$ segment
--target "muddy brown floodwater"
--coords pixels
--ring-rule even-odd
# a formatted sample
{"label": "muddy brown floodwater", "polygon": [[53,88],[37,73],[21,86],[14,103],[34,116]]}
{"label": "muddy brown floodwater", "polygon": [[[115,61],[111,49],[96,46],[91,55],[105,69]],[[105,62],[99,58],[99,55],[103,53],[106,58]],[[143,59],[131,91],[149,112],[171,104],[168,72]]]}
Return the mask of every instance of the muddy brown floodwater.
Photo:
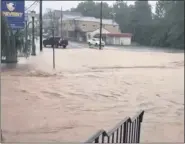
{"label": "muddy brown floodwater", "polygon": [[141,142],[184,142],[184,54],[182,53],[146,52],[134,52],[115,49],[106,49],[101,51],[93,49],[76,49],[56,50],[56,70],[52,71],[52,50],[44,48],[44,52],[35,57],[32,57],[27,60],[21,60],[17,66],[2,66],[1,87],[2,92],[1,103],[2,112],[1,114],[3,135],[6,142],[52,142],[56,141],[67,142],[83,142],[98,130],[102,129],[108,130],[125,117],[134,115],[140,110],[145,110],[144,118],[141,131]]}

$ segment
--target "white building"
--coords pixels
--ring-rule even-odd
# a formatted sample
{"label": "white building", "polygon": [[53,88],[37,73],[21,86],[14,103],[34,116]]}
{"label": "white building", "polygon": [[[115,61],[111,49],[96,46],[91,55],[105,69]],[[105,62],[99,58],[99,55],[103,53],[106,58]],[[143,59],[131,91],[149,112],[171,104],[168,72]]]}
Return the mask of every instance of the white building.
{"label": "white building", "polygon": [[[105,41],[106,45],[129,45],[131,44],[132,34],[130,33],[115,33],[107,31],[106,29],[102,28],[102,39]],[[95,31],[90,33],[89,35],[90,35],[94,37],[98,38],[100,33],[100,29],[98,29]]]}

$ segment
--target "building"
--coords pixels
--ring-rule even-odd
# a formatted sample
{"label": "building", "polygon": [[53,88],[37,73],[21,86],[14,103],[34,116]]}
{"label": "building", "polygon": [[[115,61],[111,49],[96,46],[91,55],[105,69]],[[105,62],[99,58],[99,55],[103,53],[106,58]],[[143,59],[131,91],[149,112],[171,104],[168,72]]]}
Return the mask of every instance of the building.
{"label": "building", "polygon": [[[92,17],[87,17],[79,16],[79,17],[64,19],[62,24],[63,34],[65,36],[72,39],[76,38],[76,40],[81,41],[86,41],[91,38],[96,34],[100,32],[96,30],[100,28],[100,19],[99,19]],[[115,22],[109,19],[103,19],[102,22],[102,27],[108,31],[109,32],[119,33],[120,32],[119,27],[119,25]]]}
{"label": "building", "polygon": [[[100,19],[93,17],[86,17],[82,16],[82,14],[78,12],[63,11],[57,10],[55,10],[51,12],[53,12],[55,16],[55,28],[56,26],[55,32],[55,36],[59,36],[67,38],[70,40],[81,41],[85,42],[94,37],[98,37],[100,33]],[[108,46],[109,45],[130,45],[131,43],[131,39],[132,35],[127,33],[125,34],[120,32],[119,26],[116,22],[111,19],[102,19],[102,38]],[[44,29],[46,33],[52,30],[50,30],[51,26],[51,18],[52,17],[47,14],[46,13],[43,17],[43,29]]]}
{"label": "building", "polygon": [[[50,15],[49,12],[44,14],[43,17],[43,25],[44,33],[50,33],[51,29],[52,25],[53,27],[53,23],[54,21],[55,31],[55,35],[58,36],[62,36],[62,30],[61,32],[62,25],[62,23],[61,25],[63,18],[64,20],[66,19],[75,18],[81,16],[82,16],[82,14],[77,12],[72,12],[57,10],[53,10],[53,12],[52,10]],[[52,14],[52,17],[51,15]]]}
{"label": "building", "polygon": [[[99,19],[92,17],[87,17],[79,16],[77,17],[72,17],[64,19],[63,18],[62,26],[63,32],[62,32],[64,37],[66,37],[72,40],[81,41],[88,41],[88,40],[93,38],[94,37],[99,37],[100,31],[100,19]],[[128,33],[121,33],[119,26],[117,23],[110,19],[102,19],[102,38],[108,46],[109,45],[130,45],[131,43],[132,34]]]}
{"label": "building", "polygon": [[66,21],[68,21],[69,19],[69,21],[77,18],[82,17],[82,14],[78,12],[75,12],[63,11],[61,16],[63,17],[60,17],[59,21],[60,25],[58,31],[60,32],[60,36],[66,36]]}
{"label": "building", "polygon": [[[106,44],[109,45],[130,45],[131,43],[132,34],[130,33],[112,33],[102,32],[102,37]],[[93,37],[99,38],[99,34],[97,34]]]}

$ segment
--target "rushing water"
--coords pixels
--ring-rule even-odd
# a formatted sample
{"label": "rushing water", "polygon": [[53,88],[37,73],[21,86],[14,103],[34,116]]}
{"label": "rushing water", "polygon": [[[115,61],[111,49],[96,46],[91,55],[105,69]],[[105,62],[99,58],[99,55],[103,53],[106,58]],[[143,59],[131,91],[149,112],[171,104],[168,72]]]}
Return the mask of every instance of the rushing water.
{"label": "rushing water", "polygon": [[1,101],[2,115],[2,128],[5,142],[17,141],[18,142],[27,142],[76,141],[82,142],[86,140],[99,129],[103,129],[108,130],[125,117],[132,116],[140,110],[145,110],[144,119],[142,125],[141,142],[183,142],[184,136],[184,54],[177,54],[158,52],[135,52],[109,49],[100,51],[92,49],[79,49],[73,50],[69,49],[56,51],[56,70],[52,71],[52,51],[48,49],[44,49],[44,53],[39,56],[30,58],[28,60],[22,61],[16,66],[2,67],[1,85],[2,95]]}

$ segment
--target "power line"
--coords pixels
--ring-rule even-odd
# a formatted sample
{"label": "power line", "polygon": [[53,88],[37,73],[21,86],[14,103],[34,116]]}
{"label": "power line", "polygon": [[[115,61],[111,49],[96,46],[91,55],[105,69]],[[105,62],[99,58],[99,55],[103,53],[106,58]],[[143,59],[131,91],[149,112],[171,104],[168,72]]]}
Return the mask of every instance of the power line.
{"label": "power line", "polygon": [[24,11],[27,11],[29,9],[39,1],[35,1]]}
{"label": "power line", "polygon": [[35,10],[35,9],[38,5],[40,2],[38,0],[37,3],[36,3],[34,8],[31,10]]}
{"label": "power line", "polygon": [[28,7],[27,7],[25,11],[26,11],[32,7],[37,1],[35,1]]}

